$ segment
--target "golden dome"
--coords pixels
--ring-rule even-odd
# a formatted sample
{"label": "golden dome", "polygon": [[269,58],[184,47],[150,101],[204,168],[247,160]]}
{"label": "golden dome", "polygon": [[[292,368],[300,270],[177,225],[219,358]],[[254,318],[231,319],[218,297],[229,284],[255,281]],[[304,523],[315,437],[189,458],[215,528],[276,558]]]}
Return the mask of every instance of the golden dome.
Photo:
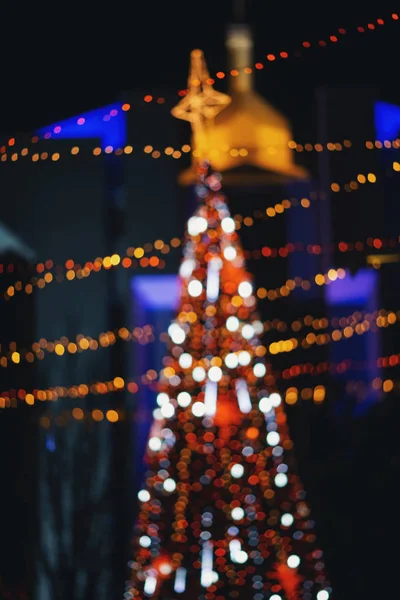
{"label": "golden dome", "polygon": [[[288,144],[293,139],[290,125],[286,118],[254,90],[252,72],[245,72],[245,68],[252,64],[252,52],[253,44],[249,27],[242,25],[235,25],[229,29],[226,42],[231,66],[238,74],[230,77],[229,95],[232,101],[213,118],[202,122],[202,126],[192,127],[192,146],[195,152],[193,162],[203,158],[208,159],[214,169],[223,173],[229,171],[229,180],[234,176],[234,170],[240,167],[238,177],[241,181],[245,175],[245,167],[253,167],[253,173],[246,178],[266,181],[266,176],[296,179],[307,179],[307,172],[293,162],[293,153]],[[192,164],[192,169],[181,174],[180,179],[181,183],[188,184],[192,182],[196,164]],[[255,176],[254,170],[259,171]]]}

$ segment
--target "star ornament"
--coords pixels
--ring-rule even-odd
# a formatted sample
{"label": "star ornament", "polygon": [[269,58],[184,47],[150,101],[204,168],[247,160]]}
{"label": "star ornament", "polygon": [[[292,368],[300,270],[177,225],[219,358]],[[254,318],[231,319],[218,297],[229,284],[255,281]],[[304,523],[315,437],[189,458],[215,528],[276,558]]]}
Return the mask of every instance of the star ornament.
{"label": "star ornament", "polygon": [[191,54],[191,62],[188,83],[188,91],[186,95],[171,111],[173,115],[177,118],[189,121],[194,127],[204,124],[206,120],[211,120],[231,102],[231,97],[213,89],[205,62],[202,50],[194,50]]}

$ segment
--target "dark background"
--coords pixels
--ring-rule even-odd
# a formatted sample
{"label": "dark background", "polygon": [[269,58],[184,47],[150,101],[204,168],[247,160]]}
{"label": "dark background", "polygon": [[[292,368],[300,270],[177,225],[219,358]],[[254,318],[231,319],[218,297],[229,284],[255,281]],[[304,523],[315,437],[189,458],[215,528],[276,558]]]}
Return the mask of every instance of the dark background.
{"label": "dark background", "polygon": [[[28,130],[112,101],[121,90],[146,89],[150,92],[157,85],[167,85],[174,89],[186,88],[188,56],[190,50],[198,46],[204,49],[211,73],[226,68],[223,42],[225,26],[233,18],[232,0],[193,2],[178,0],[167,2],[154,0],[146,2],[119,2],[114,4],[88,3],[53,4],[45,2],[3,5],[1,12],[1,98],[0,130],[11,132]],[[342,26],[350,33],[340,37],[339,43],[307,51],[307,60],[278,61],[269,65],[258,79],[261,90],[284,111],[290,105],[290,114],[296,119],[296,104],[318,84],[379,84],[386,99],[396,102],[400,93],[396,67],[397,47],[397,26],[387,17],[399,7],[397,2],[361,3],[291,2],[269,2],[262,0],[247,0],[247,16],[255,31],[255,60],[263,59],[267,53],[298,49],[304,39],[314,43],[335,33]],[[386,26],[361,34],[354,32],[355,28],[378,18],[386,19]]]}

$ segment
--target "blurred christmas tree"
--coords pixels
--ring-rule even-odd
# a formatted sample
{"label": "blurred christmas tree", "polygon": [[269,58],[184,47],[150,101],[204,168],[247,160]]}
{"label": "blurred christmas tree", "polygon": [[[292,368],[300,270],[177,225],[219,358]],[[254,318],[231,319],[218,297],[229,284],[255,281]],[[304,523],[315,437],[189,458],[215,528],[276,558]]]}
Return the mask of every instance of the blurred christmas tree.
{"label": "blurred christmas tree", "polygon": [[264,328],[256,313],[256,301],[250,277],[245,268],[242,249],[221,188],[220,175],[210,172],[207,164],[202,164],[196,191],[199,203],[196,213],[188,222],[183,262],[181,266],[182,290],[179,313],[169,329],[171,347],[160,378],[160,389],[146,456],[148,468],[145,486],[138,494],[141,505],[134,539],[135,553],[125,598],[224,600],[230,598],[262,600],[329,600],[331,589],[324,572],[323,554],[316,544],[314,525],[301,483],[291,464],[292,442],[289,438],[284,410],[260,338]]}

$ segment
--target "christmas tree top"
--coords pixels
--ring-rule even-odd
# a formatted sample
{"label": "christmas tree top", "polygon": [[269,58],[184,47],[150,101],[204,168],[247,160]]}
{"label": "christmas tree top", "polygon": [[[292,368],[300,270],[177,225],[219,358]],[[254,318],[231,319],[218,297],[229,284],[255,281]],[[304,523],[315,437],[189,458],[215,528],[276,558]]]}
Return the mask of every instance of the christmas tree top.
{"label": "christmas tree top", "polygon": [[135,532],[132,580],[128,582],[125,598],[224,600],[230,598],[261,600],[327,600],[331,598],[331,589],[324,572],[323,554],[316,544],[314,524],[302,485],[294,470],[291,457],[293,444],[288,434],[285,412],[260,337],[264,328],[256,313],[256,300],[251,279],[247,272],[236,228],[221,190],[221,177],[202,163],[196,192],[199,202],[196,214],[188,220],[184,256],[180,270],[182,287],[179,311],[168,331],[171,341],[169,354],[164,361],[153,424],[146,453],[147,471],[145,485],[139,493],[140,511]]}

